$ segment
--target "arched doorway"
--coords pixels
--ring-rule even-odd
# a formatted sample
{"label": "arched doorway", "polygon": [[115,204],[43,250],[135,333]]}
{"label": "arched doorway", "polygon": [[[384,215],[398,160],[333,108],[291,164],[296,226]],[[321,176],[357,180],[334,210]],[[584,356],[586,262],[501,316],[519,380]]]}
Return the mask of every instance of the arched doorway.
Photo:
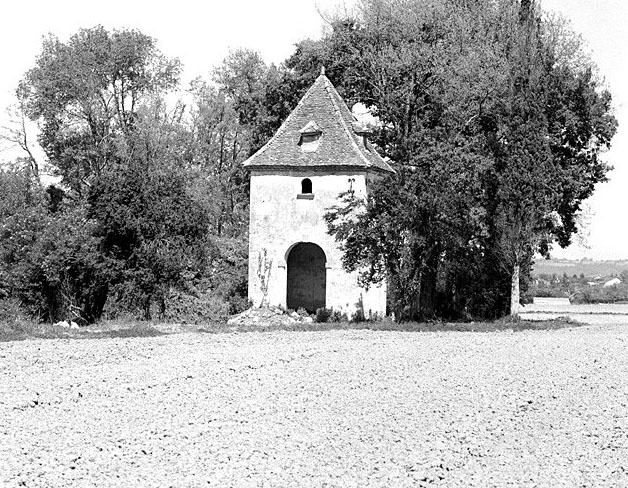
{"label": "arched doorway", "polygon": [[302,307],[312,314],[317,308],[326,307],[326,256],[321,247],[312,243],[299,243],[290,250],[287,260],[287,308],[296,310]]}

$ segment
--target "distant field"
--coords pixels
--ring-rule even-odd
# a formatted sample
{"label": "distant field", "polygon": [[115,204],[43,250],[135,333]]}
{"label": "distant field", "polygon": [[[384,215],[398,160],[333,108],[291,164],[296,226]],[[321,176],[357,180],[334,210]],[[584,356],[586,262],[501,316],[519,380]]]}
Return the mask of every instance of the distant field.
{"label": "distant field", "polygon": [[607,304],[570,304],[568,298],[535,298],[533,304],[526,305],[522,310],[521,317],[525,320],[549,320],[563,316],[582,323],[594,325],[613,324],[623,324],[628,325],[628,304],[623,303]]}
{"label": "distant field", "polygon": [[542,259],[535,262],[532,273],[533,275],[546,274],[555,274],[560,276],[565,273],[570,276],[583,274],[588,277],[618,275],[623,271],[628,269],[628,260],[603,261],[575,260],[548,260]]}

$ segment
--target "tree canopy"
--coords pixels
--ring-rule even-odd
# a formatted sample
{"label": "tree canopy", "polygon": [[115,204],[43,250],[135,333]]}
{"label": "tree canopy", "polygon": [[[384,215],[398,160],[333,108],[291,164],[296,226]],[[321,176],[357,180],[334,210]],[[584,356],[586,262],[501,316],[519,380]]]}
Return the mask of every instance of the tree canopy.
{"label": "tree canopy", "polygon": [[[396,163],[397,175],[380,183],[365,203],[367,209],[351,224],[336,225],[337,208],[329,214],[330,231],[343,243],[347,269],[362,269],[366,282],[389,280],[400,317],[417,319],[435,314],[456,316],[497,316],[510,309],[516,315],[521,269],[527,270],[536,251],[547,254],[554,242],[566,247],[576,230],[576,219],[583,201],[590,196],[596,183],[604,181],[608,168],[599,155],[608,146],[618,124],[611,112],[610,95],[594,77],[592,64],[571,63],[578,50],[566,57],[561,44],[575,40],[563,27],[543,17],[535,2],[508,0],[489,2],[364,0],[357,18],[337,19],[329,36],[318,42],[302,43],[288,63],[295,69],[310,70],[313,64],[330,64],[333,81],[341,86],[347,98],[364,103],[381,120],[377,141],[380,150]],[[373,234],[384,231],[387,240],[373,238]]]}

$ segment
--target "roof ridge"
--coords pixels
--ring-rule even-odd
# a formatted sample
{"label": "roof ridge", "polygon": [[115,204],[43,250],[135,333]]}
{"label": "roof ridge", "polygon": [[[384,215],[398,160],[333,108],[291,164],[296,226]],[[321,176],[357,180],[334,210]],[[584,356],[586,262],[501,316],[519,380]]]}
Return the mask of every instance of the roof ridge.
{"label": "roof ridge", "polygon": [[[335,91],[339,99],[342,100],[342,99],[335,88],[325,76],[325,88],[331,100],[335,110],[337,111],[343,127],[345,134],[349,139],[355,150],[359,153],[360,157],[364,160],[368,168],[374,166],[363,153],[353,137],[341,111],[336,102],[330,88]],[[349,111],[348,105],[346,105],[346,102],[343,102],[347,108]]]}

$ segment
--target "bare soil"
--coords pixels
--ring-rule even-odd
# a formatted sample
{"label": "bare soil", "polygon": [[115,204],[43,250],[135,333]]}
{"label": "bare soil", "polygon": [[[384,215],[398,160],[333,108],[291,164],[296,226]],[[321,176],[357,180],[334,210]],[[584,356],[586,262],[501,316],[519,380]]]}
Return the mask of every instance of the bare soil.
{"label": "bare soil", "polygon": [[178,486],[329,486],[347,487],[382,486],[628,486],[628,326],[593,326],[555,330],[509,332],[396,332],[367,330],[204,334],[192,332],[154,337],[32,340],[0,343],[0,486],[30,486]]}

